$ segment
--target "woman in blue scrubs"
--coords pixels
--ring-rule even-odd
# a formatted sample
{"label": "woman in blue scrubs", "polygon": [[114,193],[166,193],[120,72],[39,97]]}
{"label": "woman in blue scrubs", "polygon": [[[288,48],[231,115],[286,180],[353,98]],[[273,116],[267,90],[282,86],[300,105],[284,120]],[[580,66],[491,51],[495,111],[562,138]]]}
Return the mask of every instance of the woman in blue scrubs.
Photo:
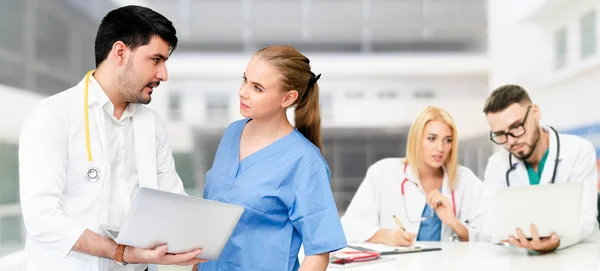
{"label": "woman in blue scrubs", "polygon": [[[245,71],[239,93],[241,114],[246,118],[229,125],[222,138],[211,169],[206,174],[204,198],[243,206],[245,210],[229,241],[224,248],[218,260],[200,265],[200,270],[252,271],[257,270],[325,270],[329,264],[329,252],[344,248],[347,244],[330,187],[330,172],[327,164],[321,153],[320,119],[317,81],[320,77],[311,72],[309,60],[291,46],[273,46],[259,50],[251,59]],[[287,120],[286,109],[295,106],[295,127]],[[297,255],[302,244],[304,247],[305,257],[300,267]]]}

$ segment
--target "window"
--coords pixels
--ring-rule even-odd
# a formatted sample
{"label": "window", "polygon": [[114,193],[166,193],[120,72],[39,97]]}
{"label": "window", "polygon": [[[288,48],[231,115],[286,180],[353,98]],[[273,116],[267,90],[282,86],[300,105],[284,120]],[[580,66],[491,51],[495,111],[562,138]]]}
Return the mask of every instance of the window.
{"label": "window", "polygon": [[343,178],[363,178],[367,168],[368,167],[367,140],[361,137],[352,137],[348,138],[344,138],[339,140],[337,145],[340,149],[341,157],[341,170],[340,172]]}
{"label": "window", "polygon": [[7,61],[1,58],[0,59],[0,84],[6,85],[18,88],[24,88],[24,81],[25,67],[22,61],[15,62]]}
{"label": "window", "polygon": [[555,61],[554,66],[555,69],[559,69],[563,68],[566,64],[567,58],[567,31],[565,27],[557,30],[554,36],[554,57]]}
{"label": "window", "polygon": [[51,95],[67,89],[71,87],[78,82],[67,82],[55,76],[40,72],[37,72],[35,78],[35,87],[34,91],[41,94],[46,95]]}
{"label": "window", "polygon": [[321,116],[323,119],[332,119],[333,117],[333,112],[332,107],[333,99],[331,94],[321,94],[319,100],[320,104]]}
{"label": "window", "polygon": [[23,235],[23,229],[22,216],[20,215],[0,216],[0,256],[14,252],[22,249],[23,247],[24,236]]}
{"label": "window", "polygon": [[19,201],[18,168],[18,148],[16,145],[0,143],[0,172],[2,172],[2,175],[0,175],[0,205],[5,204],[12,204],[20,202]]}
{"label": "window", "polygon": [[186,190],[194,189],[196,188],[195,163],[193,155],[191,153],[177,152],[173,152],[174,163],[175,163],[178,175],[179,175],[183,183]]}
{"label": "window", "polygon": [[0,172],[3,172],[0,176],[0,257],[9,253],[23,249],[24,244],[23,227],[21,214],[21,210],[19,206],[18,166],[18,146],[15,144],[6,144],[0,142]]}
{"label": "window", "polygon": [[229,98],[227,94],[212,93],[207,95],[206,100],[206,113],[207,121],[212,122],[216,122],[220,123],[229,121],[229,111],[228,113],[229,105]]}
{"label": "window", "polygon": [[373,161],[370,161],[370,164],[374,163],[379,160],[386,158],[403,156],[404,149],[405,149],[403,140],[402,142],[400,137],[396,135],[385,137],[382,136],[373,138],[372,143],[373,144],[372,149],[372,157]]}
{"label": "window", "polygon": [[361,99],[365,97],[365,95],[364,91],[350,91],[345,93],[345,97],[348,99]]}
{"label": "window", "polygon": [[395,99],[398,97],[398,93],[394,90],[383,90],[378,92],[378,98],[381,99],[385,100],[390,99]]}
{"label": "window", "polygon": [[69,46],[71,34],[71,28],[67,22],[65,22],[48,11],[42,9],[38,9],[35,22],[36,26],[35,37],[36,60],[43,62],[48,65],[62,69],[64,71],[69,71],[72,69],[71,60],[71,55],[69,51]]}
{"label": "window", "polygon": [[596,42],[596,15],[595,11],[591,11],[583,16],[580,21],[580,26],[581,34],[580,32],[581,40],[581,58],[584,59],[595,54],[597,45]]}
{"label": "window", "polygon": [[433,90],[427,89],[423,89],[419,90],[416,90],[414,93],[414,98],[417,99],[432,99],[435,97],[435,93]]}
{"label": "window", "polygon": [[180,121],[181,119],[181,96],[178,94],[173,94],[169,95],[169,119],[173,121]]}
{"label": "window", "polygon": [[22,19],[24,14],[24,1],[4,0],[0,0],[0,25],[4,26],[0,32],[0,47],[19,54],[22,54],[24,26],[24,20]]}

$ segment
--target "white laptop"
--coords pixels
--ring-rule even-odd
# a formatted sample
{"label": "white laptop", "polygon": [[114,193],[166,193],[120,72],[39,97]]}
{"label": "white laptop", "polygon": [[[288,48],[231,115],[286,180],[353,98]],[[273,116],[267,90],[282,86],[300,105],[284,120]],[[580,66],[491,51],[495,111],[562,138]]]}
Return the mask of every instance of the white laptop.
{"label": "white laptop", "polygon": [[526,237],[531,238],[530,224],[535,224],[540,237],[549,237],[553,231],[560,237],[580,233],[580,222],[582,203],[582,191],[583,187],[581,183],[567,183],[565,184],[555,184],[502,188],[497,190],[493,196],[489,215],[491,231],[492,242],[498,242],[508,239],[509,235],[517,237],[516,228],[520,228]]}
{"label": "white laptop", "polygon": [[167,244],[169,253],[178,253],[187,252],[197,248],[202,248],[203,252],[197,257],[210,260],[216,260],[225,246],[245,209],[240,206],[147,188],[139,188],[128,213],[120,229],[105,225],[101,225],[102,229],[119,244],[143,248],[152,248],[162,244]]}

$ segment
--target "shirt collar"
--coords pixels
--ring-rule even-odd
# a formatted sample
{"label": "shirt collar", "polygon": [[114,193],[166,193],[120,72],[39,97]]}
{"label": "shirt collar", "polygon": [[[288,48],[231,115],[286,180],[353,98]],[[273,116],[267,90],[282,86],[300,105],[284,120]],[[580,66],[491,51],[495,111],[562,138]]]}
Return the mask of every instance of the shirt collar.
{"label": "shirt collar", "polygon": [[[97,81],[92,74],[89,79],[88,100],[88,106],[98,103],[102,107],[109,107],[111,116],[114,112],[114,106],[105,92]],[[123,114],[122,118],[132,117],[135,113],[140,104],[134,103],[129,103],[126,108]],[[85,87],[85,81],[84,83],[83,87]]]}

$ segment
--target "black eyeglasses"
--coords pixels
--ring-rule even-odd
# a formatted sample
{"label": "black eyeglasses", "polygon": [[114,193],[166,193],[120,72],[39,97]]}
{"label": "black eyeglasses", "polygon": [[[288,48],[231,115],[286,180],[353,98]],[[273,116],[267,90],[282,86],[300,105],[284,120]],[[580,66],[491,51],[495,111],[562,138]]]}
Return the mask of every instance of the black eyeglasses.
{"label": "black eyeglasses", "polygon": [[517,138],[521,136],[526,133],[525,127],[524,126],[528,116],[528,114],[532,106],[530,104],[525,115],[522,122],[517,126],[512,128],[507,132],[502,132],[494,133],[490,130],[490,140],[499,145],[501,145],[507,142],[508,140],[508,136],[510,136],[514,138]]}

